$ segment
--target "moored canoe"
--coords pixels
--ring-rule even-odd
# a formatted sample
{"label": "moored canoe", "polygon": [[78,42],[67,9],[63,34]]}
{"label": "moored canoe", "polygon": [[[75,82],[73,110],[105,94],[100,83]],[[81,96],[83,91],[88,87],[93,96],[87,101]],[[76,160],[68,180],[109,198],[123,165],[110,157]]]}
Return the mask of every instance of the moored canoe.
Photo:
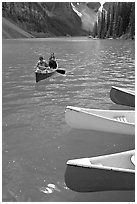
{"label": "moored canoe", "polygon": [[135,91],[123,88],[119,88],[119,87],[112,86],[110,92],[110,97],[113,102],[117,104],[128,106],[135,107]]}
{"label": "moored canoe", "polygon": [[129,150],[131,151],[127,151],[108,155],[98,156],[89,158],[85,158],[69,160],[67,162],[67,167],[65,173],[65,182],[68,188],[75,191],[80,192],[93,192],[102,191],[123,190],[134,190],[135,188],[135,164],[132,160],[133,157],[135,157],[135,150]]}
{"label": "moored canoe", "polygon": [[95,130],[99,131],[115,133],[119,134],[123,134],[134,135],[135,133],[135,111],[123,110],[110,110],[92,109],[84,108],[69,106],[66,107],[65,115],[65,119],[68,125],[72,127],[73,128],[80,129]]}

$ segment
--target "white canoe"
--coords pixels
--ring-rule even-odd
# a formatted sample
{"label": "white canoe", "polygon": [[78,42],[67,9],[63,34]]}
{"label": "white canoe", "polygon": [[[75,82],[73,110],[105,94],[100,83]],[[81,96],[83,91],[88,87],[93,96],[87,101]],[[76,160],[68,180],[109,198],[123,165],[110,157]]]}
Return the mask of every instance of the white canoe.
{"label": "white canoe", "polygon": [[70,126],[73,128],[80,129],[95,130],[99,131],[115,133],[119,134],[123,134],[134,135],[135,133],[135,111],[123,110],[110,110],[92,109],[82,108],[78,107],[68,106],[66,108],[65,115],[65,119],[69,126]]}
{"label": "white canoe", "polygon": [[110,92],[110,97],[113,102],[117,104],[124,105],[128,106],[135,107],[135,91],[124,88],[120,88],[118,87],[112,86]]}
{"label": "white canoe", "polygon": [[131,150],[129,151],[128,151],[112,154],[94,157],[88,158],[77,159],[69,160],[67,162],[67,166],[65,174],[65,182],[68,188],[75,191],[80,192],[91,192],[102,191],[123,190],[134,190],[135,188],[135,160],[134,162],[135,156],[135,150]]}

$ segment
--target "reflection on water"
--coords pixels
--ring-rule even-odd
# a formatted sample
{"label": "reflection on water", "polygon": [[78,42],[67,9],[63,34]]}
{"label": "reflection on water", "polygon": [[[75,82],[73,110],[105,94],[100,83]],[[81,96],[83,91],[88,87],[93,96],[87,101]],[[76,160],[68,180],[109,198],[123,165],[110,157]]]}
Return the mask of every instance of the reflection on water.
{"label": "reflection on water", "polygon": [[[134,109],[114,104],[109,97],[109,92],[112,85],[118,86],[131,89],[135,89],[135,58],[134,41],[112,40],[95,40],[84,38],[62,38],[58,39],[47,39],[3,40],[2,89],[2,102],[3,148],[3,201],[35,201],[40,202],[83,201],[134,201],[134,192],[106,192],[82,194],[74,192],[67,188],[64,182],[64,175],[66,167],[66,160],[75,158],[89,157],[134,149],[134,137],[120,135],[100,133],[93,131],[72,130],[66,123],[64,117],[64,112],[67,105],[77,106],[90,108],[113,109]],[[52,77],[35,84],[34,66],[39,56],[43,55],[47,60],[51,52],[55,53],[58,60],[59,67],[66,70],[66,76],[57,73]]]}

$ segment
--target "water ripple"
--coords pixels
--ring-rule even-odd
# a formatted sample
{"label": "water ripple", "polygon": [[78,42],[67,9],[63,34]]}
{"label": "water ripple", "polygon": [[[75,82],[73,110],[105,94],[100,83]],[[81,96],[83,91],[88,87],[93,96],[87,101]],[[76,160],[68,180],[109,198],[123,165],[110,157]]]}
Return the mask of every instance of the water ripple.
{"label": "water ripple", "polygon": [[[64,114],[67,105],[95,108],[108,109],[114,105],[109,96],[110,89],[113,84],[124,88],[135,89],[135,53],[133,41],[113,40],[90,40],[86,39],[82,40],[71,39],[67,40],[58,38],[59,39],[46,39],[16,40],[4,41],[2,68],[2,100],[3,144],[4,149],[3,158],[3,192],[5,201],[40,201],[44,202],[48,201],[67,200],[72,201],[75,195],[80,196],[80,194],[68,190],[63,181],[66,161],[71,158],[77,157],[89,156],[111,151],[121,151],[121,147],[124,149],[131,149],[134,145],[134,140],[125,136],[124,141],[118,134],[117,138],[108,136],[104,132],[103,136],[93,132],[74,131],[66,125]],[[64,68],[67,71],[65,76],[57,73],[54,77],[35,83],[34,66],[39,55],[42,53],[47,60],[52,49],[56,54],[60,68]]]}

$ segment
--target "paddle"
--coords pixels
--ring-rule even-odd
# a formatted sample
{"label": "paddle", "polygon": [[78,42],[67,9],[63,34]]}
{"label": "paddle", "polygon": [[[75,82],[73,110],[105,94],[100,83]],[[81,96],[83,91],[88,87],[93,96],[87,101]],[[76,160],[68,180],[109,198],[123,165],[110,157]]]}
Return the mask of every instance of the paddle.
{"label": "paddle", "polygon": [[61,69],[57,69],[56,72],[58,72],[60,74],[65,74],[65,70]]}
{"label": "paddle", "polygon": [[65,70],[61,69],[57,69],[58,65],[56,61],[54,60],[50,60],[49,63],[49,67],[56,69],[56,73],[57,72],[60,74],[65,74]]}

